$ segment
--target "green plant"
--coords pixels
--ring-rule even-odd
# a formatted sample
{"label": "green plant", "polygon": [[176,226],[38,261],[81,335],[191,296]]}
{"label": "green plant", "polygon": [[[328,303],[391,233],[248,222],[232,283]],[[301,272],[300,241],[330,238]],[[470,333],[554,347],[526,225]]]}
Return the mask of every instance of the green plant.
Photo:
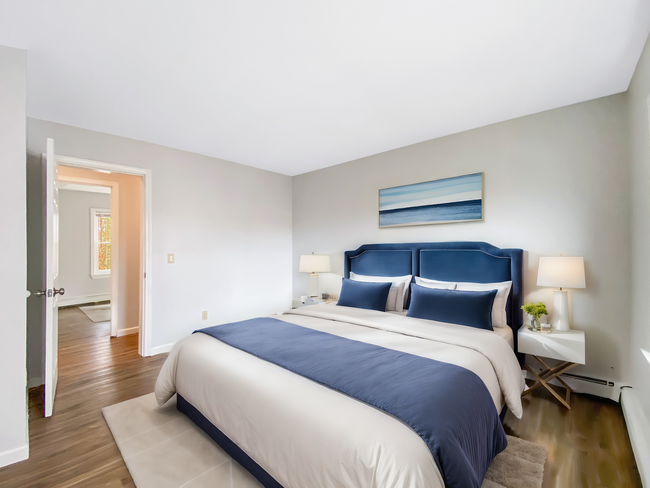
{"label": "green plant", "polygon": [[544,303],[540,302],[536,303],[528,302],[520,308],[529,315],[537,322],[542,315],[548,315],[548,312]]}

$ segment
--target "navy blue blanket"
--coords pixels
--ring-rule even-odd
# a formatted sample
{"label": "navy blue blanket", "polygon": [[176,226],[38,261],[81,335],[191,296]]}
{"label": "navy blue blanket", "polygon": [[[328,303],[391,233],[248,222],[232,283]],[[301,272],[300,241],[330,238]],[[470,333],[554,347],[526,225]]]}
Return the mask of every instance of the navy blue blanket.
{"label": "navy blue blanket", "polygon": [[418,433],[430,449],[447,487],[454,488],[480,487],[492,459],[507,446],[506,436],[490,394],[483,382],[475,373],[458,366],[341,337],[270,318],[258,318],[250,320],[197,330],[225,343],[348,395],[398,417]]}

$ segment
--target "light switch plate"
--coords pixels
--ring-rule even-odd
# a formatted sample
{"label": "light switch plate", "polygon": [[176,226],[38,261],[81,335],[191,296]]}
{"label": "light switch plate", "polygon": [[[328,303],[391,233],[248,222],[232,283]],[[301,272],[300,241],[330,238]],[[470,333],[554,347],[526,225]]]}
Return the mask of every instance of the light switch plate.
{"label": "light switch plate", "polygon": [[174,262],[174,255],[175,254],[171,253],[167,255],[167,263],[169,264],[173,264]]}
{"label": "light switch plate", "polygon": [[203,311],[202,314],[202,320],[207,320],[208,316],[208,311]]}

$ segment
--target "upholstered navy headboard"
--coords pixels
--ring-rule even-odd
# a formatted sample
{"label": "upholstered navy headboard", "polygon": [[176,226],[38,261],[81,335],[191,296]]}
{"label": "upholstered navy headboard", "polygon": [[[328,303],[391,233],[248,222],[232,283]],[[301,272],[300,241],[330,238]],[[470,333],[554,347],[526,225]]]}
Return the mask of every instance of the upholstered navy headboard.
{"label": "upholstered navy headboard", "polygon": [[523,249],[501,249],[484,242],[433,242],[429,243],[385,244],[365,244],[353,251],[346,251],[344,265],[345,277],[349,279],[350,271],[359,274],[374,276],[397,276],[410,275],[445,281],[490,283],[508,281],[514,282],[506,308],[509,326],[513,329],[515,350],[521,364],[525,356],[518,353],[517,340],[517,331],[523,323],[523,312],[521,308],[523,301]]}

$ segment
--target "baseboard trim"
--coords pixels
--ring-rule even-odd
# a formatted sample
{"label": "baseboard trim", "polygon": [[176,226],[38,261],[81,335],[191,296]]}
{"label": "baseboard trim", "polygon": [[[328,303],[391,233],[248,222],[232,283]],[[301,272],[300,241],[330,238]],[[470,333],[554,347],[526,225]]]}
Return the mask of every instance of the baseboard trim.
{"label": "baseboard trim", "polygon": [[637,466],[642,483],[644,487],[650,487],[650,444],[648,439],[650,439],[650,423],[647,418],[637,394],[636,390],[629,388],[624,388],[621,393],[621,400],[622,408],[626,423]]}
{"label": "baseboard trim", "polygon": [[44,384],[44,381],[42,377],[33,377],[28,380],[27,387],[29,389],[36,387],[37,387]]}
{"label": "baseboard trim", "polygon": [[25,445],[0,453],[0,468],[28,459],[29,455],[29,445],[25,443]]}
{"label": "baseboard trim", "polygon": [[58,307],[64,307],[97,302],[106,301],[110,301],[110,293],[108,294],[104,294],[88,295],[73,297],[60,297],[58,300]]}
{"label": "baseboard trim", "polygon": [[[573,378],[562,376],[562,379],[577,393],[581,393],[588,394],[608,399],[619,402],[620,389],[616,383],[612,386],[606,386],[585,381],[577,380]],[[565,387],[555,378],[549,382],[549,384],[563,388]],[[534,381],[537,380],[527,371],[522,371],[524,374],[524,378]]]}
{"label": "baseboard trim", "polygon": [[132,334],[138,333],[139,331],[139,327],[131,327],[133,328],[122,329],[118,329],[116,337],[120,337]]}
{"label": "baseboard trim", "polygon": [[155,355],[170,352],[175,343],[170,343],[164,345],[153,347],[150,350],[150,355]]}

